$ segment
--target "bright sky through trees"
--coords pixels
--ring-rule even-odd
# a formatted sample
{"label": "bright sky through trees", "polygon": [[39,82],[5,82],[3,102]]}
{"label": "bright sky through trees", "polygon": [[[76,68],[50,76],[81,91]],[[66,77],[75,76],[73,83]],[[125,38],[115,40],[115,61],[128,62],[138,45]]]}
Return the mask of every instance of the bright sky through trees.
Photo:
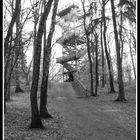
{"label": "bright sky through trees", "polygon": [[[110,45],[109,43],[111,49],[110,50],[113,57],[116,56],[115,45],[113,32],[112,23],[110,22],[108,26],[108,32],[111,32],[108,35],[108,40],[110,41]],[[53,66],[57,58],[62,56],[62,46],[56,43],[53,44],[52,53],[52,64]],[[82,10],[81,0],[69,0],[71,1],[60,0],[58,6],[58,11],[62,9],[66,6],[73,2],[77,4],[80,8],[81,12]],[[31,44],[28,48],[28,50],[26,54],[27,58],[27,64],[28,66],[31,60],[32,60],[33,54],[33,44]],[[53,42],[57,41],[55,40],[62,36],[62,30],[60,26],[56,25],[53,40]],[[25,24],[24,29],[25,32],[33,32],[33,21],[30,20],[30,21]],[[46,26],[47,28],[47,32],[49,32],[51,20],[51,16],[52,12],[50,12],[49,17],[48,17]],[[111,18],[110,3],[109,1],[108,4],[106,6],[106,11],[107,15]],[[30,7],[30,1],[25,0],[23,4],[22,3],[22,7]],[[129,48],[127,43],[125,43],[124,50],[124,51],[129,53]],[[128,26],[125,26],[125,28],[129,27],[129,23],[126,21],[125,20],[125,24],[127,24]],[[89,4],[88,0],[85,0],[85,4],[86,6],[88,2]],[[126,61],[130,61],[131,63],[130,57],[125,60]],[[9,21],[10,21],[11,18],[5,18]],[[56,68],[59,67],[59,64],[56,64]],[[116,0],[115,2],[117,3],[118,1]],[[115,68],[116,68],[115,64],[114,67]],[[11,16],[6,15],[9,17]],[[118,10],[118,8],[115,9]],[[113,61],[116,62],[116,60]],[[43,51],[43,48],[42,49]]]}

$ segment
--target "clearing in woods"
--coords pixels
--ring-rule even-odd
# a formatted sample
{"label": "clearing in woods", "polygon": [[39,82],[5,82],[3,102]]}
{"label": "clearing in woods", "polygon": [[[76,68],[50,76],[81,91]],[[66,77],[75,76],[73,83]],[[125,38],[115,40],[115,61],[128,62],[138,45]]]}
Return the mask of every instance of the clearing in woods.
{"label": "clearing in woods", "polygon": [[136,123],[135,104],[136,104],[135,99],[135,87],[133,86],[127,90],[128,87],[126,87],[126,96],[128,100],[128,103],[112,102],[117,97],[117,93],[111,94],[103,93],[103,91],[100,92],[99,96],[95,97],[91,97],[85,98],[75,92],[70,83],[62,83],[60,84],[52,85],[48,92],[48,107],[49,111],[53,116],[54,118],[50,120],[42,120],[44,125],[47,128],[44,130],[29,130],[28,125],[30,122],[30,101],[28,93],[21,93],[17,95],[13,95],[11,101],[7,103],[7,107],[8,113],[4,116],[5,124],[5,139],[23,139],[27,140],[32,139],[39,140],[37,139],[44,140],[46,139],[51,140],[136,140],[136,128],[135,121]]}

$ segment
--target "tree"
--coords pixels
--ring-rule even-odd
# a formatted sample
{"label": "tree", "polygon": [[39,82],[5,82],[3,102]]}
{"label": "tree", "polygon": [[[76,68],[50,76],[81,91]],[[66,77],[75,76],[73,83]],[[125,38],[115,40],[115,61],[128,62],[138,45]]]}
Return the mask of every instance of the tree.
{"label": "tree", "polygon": [[[21,20],[20,22],[20,12],[19,12],[16,22],[16,33],[15,46],[16,44],[15,51],[15,55],[17,58],[17,62],[15,67],[17,68],[15,68],[16,72],[15,75],[16,73],[16,86],[15,93],[21,92],[25,92],[21,89],[20,84],[19,75],[18,70],[19,72],[19,63],[21,56],[23,52],[22,37]],[[19,10],[21,11],[21,5]],[[20,58],[19,57],[20,55]]]}
{"label": "tree", "polygon": [[[40,103],[40,116],[43,118],[52,118],[52,117],[48,112],[46,105],[47,105],[47,89],[48,85],[49,71],[51,53],[52,41],[53,34],[55,29],[56,19],[56,14],[59,0],[55,0],[54,3],[52,18],[51,21],[52,19],[52,21],[49,34],[48,35],[47,41],[46,43],[46,38],[44,37],[44,42],[45,42],[44,49],[43,65],[43,74],[41,88]],[[45,36],[45,32],[44,31],[44,35]]]}
{"label": "tree", "polygon": [[116,21],[116,16],[115,11],[114,0],[111,0],[111,8],[112,12],[113,26],[114,30],[115,42],[116,47],[117,59],[117,64],[118,78],[119,92],[118,99],[117,97],[116,101],[126,101],[125,97],[124,88],[123,77],[122,70],[122,66],[120,52],[120,46],[118,38],[117,26]]}
{"label": "tree", "polygon": [[87,28],[86,25],[86,12],[84,4],[85,0],[82,1],[82,0],[81,1],[84,13],[85,17],[84,15],[84,19],[83,24],[84,22],[84,27],[86,38],[86,43],[87,47],[88,57],[90,65],[90,81],[91,95],[94,96],[95,96],[93,86],[93,69],[91,56],[90,43],[89,33]]}
{"label": "tree", "polygon": [[[136,8],[136,1],[127,0],[123,1],[125,0],[120,0],[118,5],[120,8],[120,33],[119,31],[120,36],[120,40],[122,48],[122,55],[123,53],[123,42],[122,35],[123,37],[122,33],[123,23],[123,19],[127,19],[129,22],[131,27],[133,27],[133,23],[137,22],[136,21],[136,12],[135,14]],[[131,61],[132,59],[132,64],[134,72],[135,79],[136,79],[136,75],[134,63],[131,46],[131,36],[134,37],[133,39],[135,38],[132,32],[131,33],[131,28],[130,30],[130,36],[129,43],[130,51]],[[122,10],[123,6],[125,10],[123,12]],[[136,49],[135,46],[134,48]]]}
{"label": "tree", "polygon": [[96,74],[96,81],[95,90],[95,94],[97,97],[98,84],[99,86],[98,77],[98,36],[96,32],[94,36],[95,36],[95,40],[96,46],[95,44],[95,49],[96,59],[95,57],[96,61],[96,69],[95,72],[96,70],[95,76]]}
{"label": "tree", "polygon": [[26,85],[29,85],[29,76],[31,69],[32,63],[32,59],[30,62],[29,66],[27,68],[26,64],[27,66],[25,59],[23,55],[22,60],[22,64],[21,68],[23,73],[24,73],[26,80]]}
{"label": "tree", "polygon": [[103,23],[104,31],[103,32],[104,44],[106,57],[108,66],[109,77],[110,89],[110,93],[114,93],[115,91],[113,81],[113,77],[111,69],[111,65],[109,57],[109,54],[107,49],[106,34],[107,27],[106,24],[105,9],[105,3],[106,5],[105,0],[103,0],[102,3],[103,3],[102,12],[102,17],[103,21],[104,25]]}
{"label": "tree", "polygon": [[130,32],[130,37],[129,42],[130,54],[133,68],[135,80],[136,80],[136,73],[134,61],[132,50],[131,40],[132,42],[131,35],[131,29]]}
{"label": "tree", "polygon": [[[15,6],[15,10],[12,16],[11,22],[10,22],[6,37],[5,36],[4,45],[4,57],[5,61],[4,72],[4,77],[5,75],[4,80],[4,110],[6,110],[6,102],[5,104],[6,100],[8,85],[8,81],[7,76],[8,68],[10,61],[10,53],[11,49],[9,47],[10,38],[12,37],[12,33],[13,27],[15,23],[18,16],[20,10],[21,0],[16,0]],[[5,113],[7,112],[5,111],[4,111]]]}
{"label": "tree", "polygon": [[103,38],[102,31],[103,33],[102,28],[103,25],[101,24],[104,22],[101,21],[100,27],[101,25],[100,29],[101,27],[101,43],[102,57],[102,87],[106,86],[105,85],[105,69],[104,66],[105,68],[104,59],[104,53],[103,42]]}
{"label": "tree", "polygon": [[[15,10],[12,16],[11,22],[10,22],[6,37],[4,41],[4,50],[7,51],[8,51],[9,41],[9,40],[11,36],[13,27],[17,19],[18,15],[20,11],[21,0],[16,0],[15,9]],[[6,53],[5,52],[5,54],[6,54]],[[6,55],[5,56],[6,58]]]}
{"label": "tree", "polygon": [[46,7],[45,8],[44,13],[42,13],[39,24],[36,40],[35,39],[34,53],[33,70],[32,84],[31,89],[30,99],[31,103],[31,121],[30,128],[43,128],[43,125],[40,119],[40,117],[38,109],[37,99],[38,83],[39,79],[40,65],[41,52],[42,40],[43,31],[45,22],[47,18],[50,11],[51,7],[53,1],[51,0],[49,0],[47,3]]}

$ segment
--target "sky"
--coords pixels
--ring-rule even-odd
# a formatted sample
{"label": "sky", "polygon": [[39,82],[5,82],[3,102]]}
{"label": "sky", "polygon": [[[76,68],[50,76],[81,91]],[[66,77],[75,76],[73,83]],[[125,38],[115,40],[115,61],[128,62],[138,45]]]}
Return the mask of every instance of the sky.
{"label": "sky", "polygon": [[[52,50],[52,60],[53,58],[52,62],[55,63],[56,59],[57,58],[62,56],[62,46],[56,43],[56,44],[53,45]],[[58,11],[62,9],[66,6],[73,2],[79,5],[79,7],[82,7],[81,2],[81,0],[70,0],[72,1],[64,0],[60,0],[58,6]],[[61,37],[62,33],[61,27],[57,25],[55,26],[54,41],[58,38]],[[28,51],[27,54],[27,64],[29,64],[32,58],[33,46],[30,46]],[[113,55],[114,56],[116,54],[115,43],[114,41],[111,46],[111,52]],[[47,31],[49,31],[51,20],[51,15],[50,13],[47,21]],[[108,29],[108,30],[113,31],[112,24]],[[27,26],[27,30],[29,30],[29,26],[34,26],[30,23],[30,25]],[[111,12],[108,11],[108,14],[111,18]],[[110,5],[110,3],[108,3],[107,7],[111,6]],[[57,63],[56,66],[58,66]]]}
{"label": "sky", "polygon": [[[62,46],[56,43],[55,45],[54,43],[52,50],[53,62],[54,64],[57,57],[61,57],[62,55]],[[59,0],[58,8],[58,12],[60,10],[71,3],[75,2],[76,3],[80,6],[78,7],[82,7],[81,2],[81,0]],[[27,58],[27,64],[29,64],[32,59],[33,50],[33,46],[31,46],[33,45],[29,46],[27,53],[26,52]],[[62,34],[60,33],[62,32],[61,28],[57,25],[56,24],[54,36],[54,42],[57,38],[61,37]],[[29,31],[33,31],[33,22],[28,22],[30,23],[26,23],[25,30],[26,28],[27,32]],[[50,13],[47,21],[47,32],[49,32],[50,25],[51,21],[51,15]],[[111,50],[114,55],[116,52],[115,47],[114,41],[111,47]],[[27,0],[24,1],[26,2],[23,6],[25,7],[29,5],[29,1]],[[111,28],[113,27],[109,28],[109,30],[114,30]],[[111,15],[111,11],[109,14]],[[108,7],[110,4],[109,2]],[[87,1],[89,0],[85,0]]]}
{"label": "sky", "polygon": [[[81,9],[82,7],[81,0],[69,0],[71,1],[67,0],[59,0],[58,9],[58,11],[64,8],[70,4],[73,3],[77,4]],[[55,58],[63,56],[62,55],[62,46],[56,43],[56,44],[53,45],[52,54],[52,56],[55,52]],[[26,56],[27,54],[27,65],[29,64],[32,59],[33,50],[33,46],[30,46],[28,50]],[[61,30],[60,26],[56,25],[55,27],[54,40],[60,37],[61,37],[62,33],[61,35],[62,30]],[[51,20],[51,14],[49,14],[46,25],[47,25],[46,27],[47,31],[49,31]],[[31,30],[33,30],[33,22],[31,23],[30,21],[26,27],[28,31]],[[27,1],[27,2],[25,5],[26,7],[26,5],[27,4],[28,6],[29,2],[28,4],[29,1]],[[86,4],[88,0],[85,0],[85,4]]]}
{"label": "sky", "polygon": [[[52,52],[52,56],[55,54],[54,60],[55,59],[58,57],[61,57],[62,55],[62,46],[57,43],[53,45]],[[67,5],[76,1],[77,4],[81,5],[81,0],[73,0],[69,1],[65,0],[60,0],[58,6],[58,11],[63,8]],[[26,56],[27,54],[27,65],[29,64],[32,59],[33,50],[33,46],[30,46],[28,50]],[[60,27],[57,25],[56,24],[54,36],[54,40],[60,37],[61,37],[62,34],[60,33],[62,32],[61,27]],[[46,26],[47,31],[49,31],[51,19],[51,15],[49,15]],[[30,31],[28,30],[33,29],[32,26],[33,28],[33,23],[28,23],[27,27],[26,25],[26,30]]]}
{"label": "sky", "polygon": [[[54,72],[53,70],[54,75],[56,73],[58,73],[59,69],[63,66],[57,63],[56,62],[56,58],[61,57],[62,55],[62,47],[61,45],[57,43],[54,43],[52,47],[52,51],[51,66],[52,66],[55,68],[53,68]],[[58,11],[62,9],[66,6],[73,2],[79,5],[80,7],[81,5],[81,0],[73,0],[69,1],[65,0],[60,0],[58,6]],[[53,37],[53,41],[55,42],[55,40],[62,36],[62,30],[60,26],[56,25],[55,27],[55,31]],[[27,54],[26,52],[27,60],[27,65],[29,65],[32,59],[33,55],[33,45],[31,45],[28,49]],[[46,24],[46,26],[47,34],[49,32],[51,20],[51,14],[49,14]],[[33,22],[31,23],[31,22],[27,24],[29,25],[26,25],[27,31],[32,30],[33,30]],[[50,66],[50,71],[51,69],[51,68]],[[58,18],[57,16],[56,19]],[[43,42],[42,43],[43,45]],[[42,52],[43,54],[43,51]]]}

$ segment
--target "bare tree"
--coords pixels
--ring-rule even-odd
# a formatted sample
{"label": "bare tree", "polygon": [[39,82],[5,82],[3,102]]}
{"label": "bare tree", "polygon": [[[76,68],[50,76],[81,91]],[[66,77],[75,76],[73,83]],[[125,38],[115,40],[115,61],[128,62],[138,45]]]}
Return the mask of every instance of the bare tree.
{"label": "bare tree", "polygon": [[88,57],[90,65],[90,81],[91,95],[94,96],[95,96],[93,86],[93,69],[91,56],[90,43],[89,32],[86,26],[86,14],[85,5],[84,7],[85,0],[81,0],[82,5],[85,17],[84,15],[84,22],[83,20],[84,26],[84,28],[86,36],[86,43],[87,47]]}
{"label": "bare tree", "polygon": [[[21,0],[16,0],[15,9],[15,10],[12,16],[11,22],[10,22],[6,37],[4,41],[4,50],[7,51],[8,49],[9,40],[11,36],[13,27],[15,23],[17,18],[20,11]],[[5,56],[6,58],[6,55]]]}
{"label": "bare tree", "polygon": [[38,83],[39,79],[40,65],[41,52],[42,40],[43,31],[45,22],[47,18],[51,8],[52,2],[52,0],[49,0],[47,3],[47,4],[44,11],[41,16],[38,29],[37,36],[35,41],[34,52],[33,71],[33,78],[32,82],[30,98],[31,102],[31,123],[30,128],[43,128],[43,125],[40,119],[40,117],[38,109],[37,99]]}
{"label": "bare tree", "polygon": [[105,57],[104,59],[104,53],[103,40],[103,33],[102,29],[103,25],[102,26],[103,23],[101,19],[101,25],[100,23],[101,28],[100,26],[101,30],[101,42],[102,56],[102,87],[106,86],[105,85],[105,67],[104,69],[105,66],[104,61]]}
{"label": "bare tree", "polygon": [[8,85],[7,77],[6,75],[8,71],[8,67],[10,60],[9,62],[10,56],[10,51],[9,47],[10,37],[12,37],[12,33],[13,27],[15,23],[18,16],[20,10],[21,0],[16,0],[15,9],[15,10],[12,16],[11,22],[10,22],[6,37],[5,36],[4,45],[4,57],[5,61],[4,74],[5,78],[4,79],[4,109],[5,111],[3,112],[6,112],[6,105],[5,100],[6,102],[6,97]]}
{"label": "bare tree", "polygon": [[95,36],[95,44],[96,42],[95,46],[95,50],[96,58],[95,57],[96,61],[96,68],[95,73],[96,79],[95,92],[95,96],[97,96],[97,92],[99,83],[98,78],[98,34],[96,32],[94,36]]}
{"label": "bare tree", "polygon": [[[46,105],[47,105],[47,89],[48,85],[49,71],[51,53],[52,41],[53,34],[55,29],[56,19],[56,14],[59,0],[55,0],[54,3],[52,18],[51,21],[52,19],[52,21],[49,34],[48,35],[47,41],[45,45],[44,46],[44,50],[43,65],[43,74],[41,88],[40,104],[40,116],[43,118],[52,118],[52,117],[48,112]],[[46,41],[46,38],[43,39],[45,39],[44,42]]]}
{"label": "bare tree", "polygon": [[136,73],[134,61],[132,50],[132,44],[131,46],[132,39],[131,35],[132,37],[131,33],[131,29],[130,31],[130,37],[129,42],[130,54],[133,68],[135,80],[136,80]]}
{"label": "bare tree", "polygon": [[102,8],[102,17],[104,25],[103,23],[104,30],[103,33],[104,40],[104,44],[106,56],[108,67],[109,77],[110,89],[110,93],[114,93],[115,91],[113,81],[113,77],[111,69],[110,58],[109,60],[109,55],[107,47],[107,43],[106,40],[107,42],[106,37],[106,32],[107,28],[106,24],[105,9],[105,3],[106,5],[105,0],[102,0],[103,5]]}
{"label": "bare tree", "polygon": [[119,94],[117,99],[115,100],[118,101],[126,101],[125,97],[124,88],[123,77],[122,70],[122,66],[120,52],[120,46],[118,38],[117,26],[116,21],[116,16],[115,11],[114,0],[111,0],[111,6],[112,14],[113,24],[114,30],[115,42],[116,46],[117,60],[117,64],[118,78],[119,90]]}

